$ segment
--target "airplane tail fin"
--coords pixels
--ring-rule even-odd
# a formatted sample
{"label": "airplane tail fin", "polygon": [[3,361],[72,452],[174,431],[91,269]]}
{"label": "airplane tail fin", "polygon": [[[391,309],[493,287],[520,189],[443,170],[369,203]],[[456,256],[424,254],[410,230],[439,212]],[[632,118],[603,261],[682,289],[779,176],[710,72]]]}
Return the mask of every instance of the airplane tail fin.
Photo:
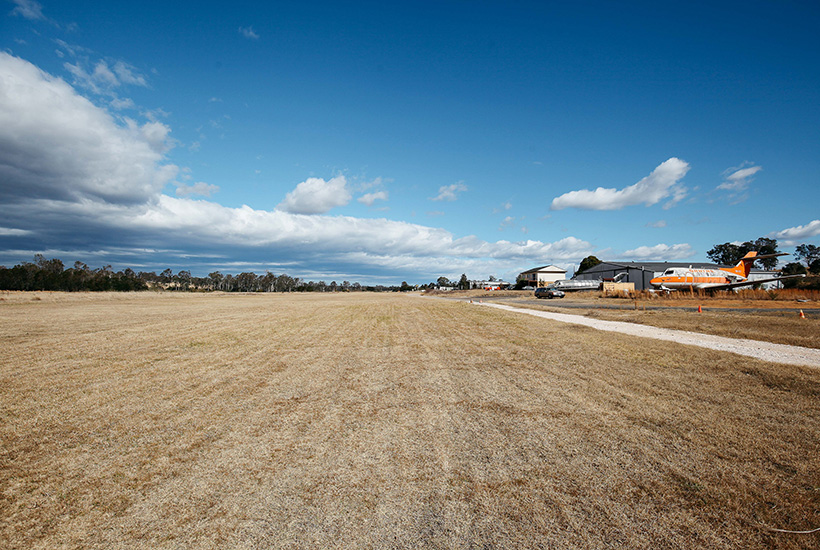
{"label": "airplane tail fin", "polygon": [[736,266],[727,270],[743,276],[744,278],[748,278],[750,272],[753,266],[755,261],[759,260],[787,255],[787,253],[780,253],[760,255],[755,251],[750,251],[740,260]]}

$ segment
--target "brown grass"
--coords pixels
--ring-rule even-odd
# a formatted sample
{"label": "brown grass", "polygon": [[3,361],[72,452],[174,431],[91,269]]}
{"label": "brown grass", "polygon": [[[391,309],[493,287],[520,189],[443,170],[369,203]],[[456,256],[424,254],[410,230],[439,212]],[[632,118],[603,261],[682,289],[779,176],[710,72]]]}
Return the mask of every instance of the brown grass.
{"label": "brown grass", "polygon": [[604,333],[453,302],[388,295],[143,295],[37,295],[0,301],[0,523],[0,540],[6,548],[315,548],[505,548],[808,548],[820,545],[820,536],[772,533],[760,525],[799,530],[820,527],[820,371],[772,364],[710,351]]}
{"label": "brown grass", "polygon": [[[672,298],[640,295],[638,299],[608,298],[596,292],[570,293],[561,300],[536,300],[531,292],[506,295],[478,294],[468,297],[473,300],[478,299],[490,300],[521,307],[587,316],[607,320],[620,321],[735,338],[741,338],[814,348],[820,348],[820,308],[816,302],[759,300],[739,297],[679,296]],[[801,310],[805,313],[803,319],[799,315]],[[611,309],[613,305],[620,309]],[[699,305],[703,311],[698,312]]]}

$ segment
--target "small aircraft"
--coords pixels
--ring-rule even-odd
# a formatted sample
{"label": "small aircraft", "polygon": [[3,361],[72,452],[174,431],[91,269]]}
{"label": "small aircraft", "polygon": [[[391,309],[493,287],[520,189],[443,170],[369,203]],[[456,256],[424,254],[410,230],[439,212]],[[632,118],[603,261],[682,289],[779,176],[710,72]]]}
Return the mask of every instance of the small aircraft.
{"label": "small aircraft", "polygon": [[756,251],[750,251],[740,260],[736,266],[714,269],[708,269],[684,268],[680,267],[667,269],[661,276],[652,279],[650,283],[660,290],[699,289],[712,291],[725,290],[767,282],[783,280],[798,277],[802,277],[806,275],[792,275],[763,279],[749,280],[748,277],[754,262],[760,259],[788,255],[783,253],[764,255],[758,255]]}

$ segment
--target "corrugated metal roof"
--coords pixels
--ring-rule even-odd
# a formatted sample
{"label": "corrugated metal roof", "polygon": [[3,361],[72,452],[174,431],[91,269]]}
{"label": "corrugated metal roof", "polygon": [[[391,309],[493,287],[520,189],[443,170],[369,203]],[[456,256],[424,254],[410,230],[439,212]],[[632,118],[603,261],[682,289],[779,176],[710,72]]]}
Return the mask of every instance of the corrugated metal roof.
{"label": "corrugated metal roof", "polygon": [[690,267],[701,269],[717,269],[722,266],[712,263],[682,262],[639,262],[613,261],[611,262],[603,262],[580,273],[584,274],[624,269],[634,269],[657,272],[662,272],[669,268],[680,267]]}

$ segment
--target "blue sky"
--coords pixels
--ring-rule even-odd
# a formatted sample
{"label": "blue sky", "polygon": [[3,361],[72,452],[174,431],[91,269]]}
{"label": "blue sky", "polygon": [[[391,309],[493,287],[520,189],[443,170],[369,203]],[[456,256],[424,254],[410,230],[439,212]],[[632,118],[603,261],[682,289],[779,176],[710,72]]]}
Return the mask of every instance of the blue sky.
{"label": "blue sky", "polygon": [[425,283],[443,276],[514,278],[522,270],[551,263],[571,270],[588,254],[604,259],[703,261],[712,245],[773,236],[787,253],[798,243],[820,244],[820,40],[818,3],[724,2],[520,2],[354,2],[43,2],[16,0],[4,4],[0,26],[0,265],[29,261],[36,254],[136,270],[189,269],[195,274],[273,271],[316,280]]}

